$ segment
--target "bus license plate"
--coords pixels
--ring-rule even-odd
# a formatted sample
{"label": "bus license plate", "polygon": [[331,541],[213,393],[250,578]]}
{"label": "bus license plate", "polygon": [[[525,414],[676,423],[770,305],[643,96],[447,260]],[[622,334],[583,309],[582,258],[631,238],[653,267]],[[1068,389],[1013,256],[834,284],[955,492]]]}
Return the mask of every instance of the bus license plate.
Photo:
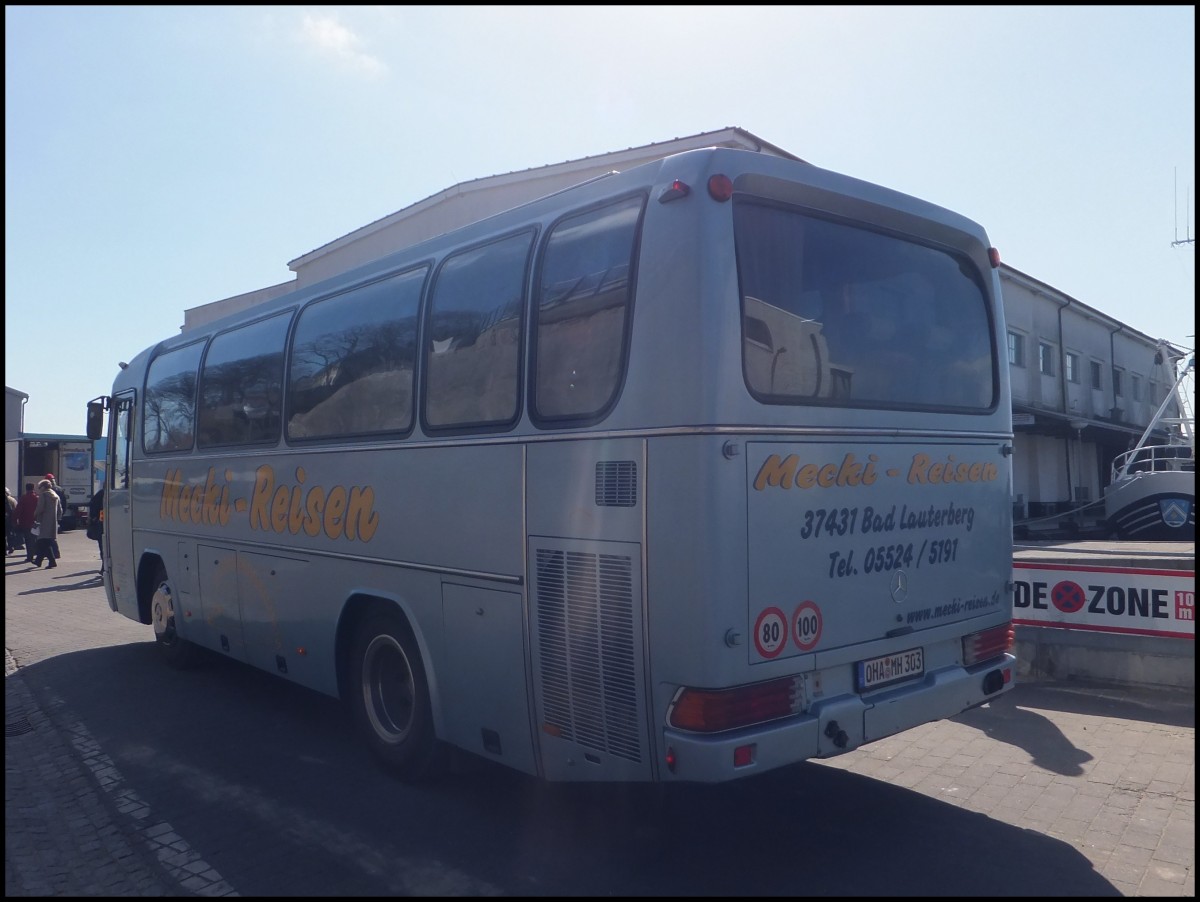
{"label": "bus license plate", "polygon": [[915,648],[896,653],[858,662],[857,667],[857,684],[859,691],[876,688],[883,685],[921,675],[924,671],[923,648]]}

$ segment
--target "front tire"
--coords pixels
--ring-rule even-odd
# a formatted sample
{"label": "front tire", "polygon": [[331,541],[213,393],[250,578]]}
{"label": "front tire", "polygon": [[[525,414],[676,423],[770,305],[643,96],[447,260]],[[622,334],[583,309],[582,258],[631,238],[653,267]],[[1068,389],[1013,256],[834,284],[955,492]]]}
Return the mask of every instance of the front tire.
{"label": "front tire", "polygon": [[177,669],[187,669],[195,665],[197,656],[196,646],[179,636],[177,629],[177,619],[174,595],[164,565],[160,562],[156,567],[152,581],[153,593],[150,604],[151,618],[154,629],[157,646],[165,662],[170,666]]}
{"label": "front tire", "polygon": [[356,725],[374,754],[386,768],[407,782],[417,782],[438,775],[443,769],[447,752],[435,733],[427,678],[419,649],[410,627],[398,614],[374,610],[357,627],[351,653],[351,679],[349,687],[349,700]]}

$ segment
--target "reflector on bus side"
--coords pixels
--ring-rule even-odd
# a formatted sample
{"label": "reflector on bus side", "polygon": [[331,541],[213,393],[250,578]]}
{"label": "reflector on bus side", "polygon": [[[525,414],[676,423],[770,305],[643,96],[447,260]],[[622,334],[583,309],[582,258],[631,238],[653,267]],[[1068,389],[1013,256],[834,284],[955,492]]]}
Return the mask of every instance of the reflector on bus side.
{"label": "reflector on bus side", "polygon": [[678,179],[674,179],[671,184],[660,193],[658,199],[660,203],[664,203],[685,197],[690,193],[690,187],[685,183]]}

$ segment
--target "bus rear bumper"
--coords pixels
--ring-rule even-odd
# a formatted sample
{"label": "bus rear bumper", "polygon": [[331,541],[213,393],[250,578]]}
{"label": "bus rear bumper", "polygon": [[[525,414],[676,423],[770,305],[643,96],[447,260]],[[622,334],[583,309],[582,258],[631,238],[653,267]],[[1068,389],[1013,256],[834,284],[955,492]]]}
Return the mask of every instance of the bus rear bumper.
{"label": "bus rear bumper", "polygon": [[1006,653],[1002,658],[970,668],[952,666],[928,673],[921,679],[864,696],[847,694],[814,702],[805,714],[773,723],[717,735],[694,734],[668,729],[663,732],[666,764],[660,771],[662,782],[721,782],[739,779],[813,758],[831,757],[928,722],[951,717],[1003,695],[1015,685],[1016,662],[1014,656]]}

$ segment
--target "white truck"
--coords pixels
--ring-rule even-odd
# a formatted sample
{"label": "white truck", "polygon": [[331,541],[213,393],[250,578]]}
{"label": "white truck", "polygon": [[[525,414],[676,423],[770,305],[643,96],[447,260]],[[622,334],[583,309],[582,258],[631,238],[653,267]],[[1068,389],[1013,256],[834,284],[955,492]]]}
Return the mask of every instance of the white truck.
{"label": "white truck", "polygon": [[54,474],[57,484],[68,494],[60,523],[60,529],[68,530],[86,524],[89,504],[93,491],[94,444],[84,436],[26,434],[22,437],[21,470],[22,474],[19,487],[14,487],[14,492],[23,493],[25,484],[30,482],[36,487],[37,483],[48,474]]}

